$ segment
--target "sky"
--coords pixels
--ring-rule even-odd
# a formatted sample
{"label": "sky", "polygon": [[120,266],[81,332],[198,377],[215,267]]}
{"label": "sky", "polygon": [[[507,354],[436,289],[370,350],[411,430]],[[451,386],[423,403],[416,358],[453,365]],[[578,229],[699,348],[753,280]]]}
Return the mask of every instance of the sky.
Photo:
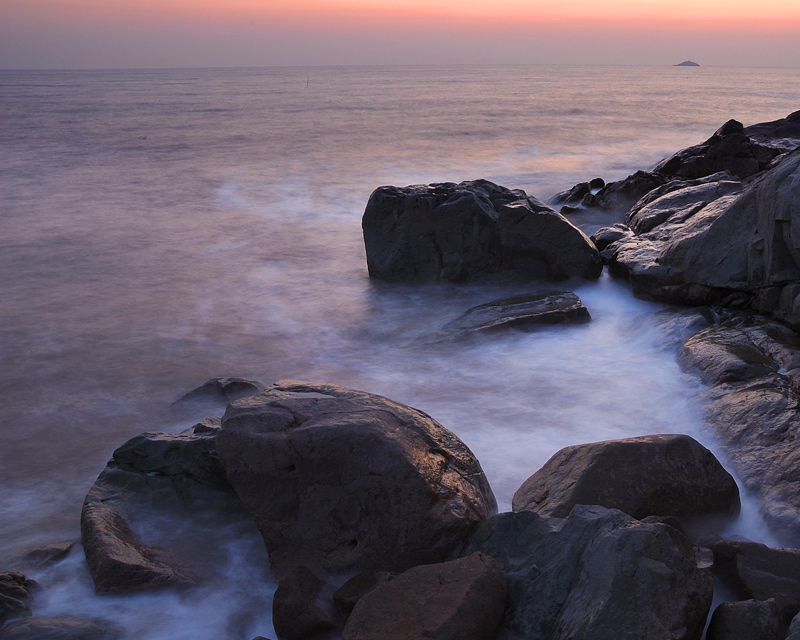
{"label": "sky", "polygon": [[668,65],[691,59],[708,66],[761,66],[800,67],[800,0],[494,0],[0,0],[0,68],[13,69],[200,67],[368,64],[599,64]]}

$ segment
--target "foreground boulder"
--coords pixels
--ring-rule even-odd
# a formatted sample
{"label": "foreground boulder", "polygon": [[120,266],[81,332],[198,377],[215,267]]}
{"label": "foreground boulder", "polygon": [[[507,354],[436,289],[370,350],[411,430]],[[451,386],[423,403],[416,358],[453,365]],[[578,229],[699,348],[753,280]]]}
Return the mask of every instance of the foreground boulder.
{"label": "foreground boulder", "polygon": [[239,377],[217,377],[209,380],[181,397],[175,404],[184,403],[192,401],[209,402],[220,402],[227,403],[242,397],[255,394],[264,390],[265,386],[262,382]]}
{"label": "foreground boulder", "polygon": [[735,481],[710,452],[691,437],[684,435],[653,435],[567,447],[559,451],[538,471],[526,481],[514,495],[512,505],[514,511],[529,510],[556,517],[567,517],[576,504],[599,505],[620,510],[638,519],[653,515],[682,517],[713,513],[734,513],[739,509],[739,493]]}
{"label": "foreground boulder", "polygon": [[434,640],[493,640],[496,636],[506,601],[506,579],[495,560],[483,553],[475,553],[467,557],[448,562],[414,567],[369,592],[358,601],[344,629],[341,640],[374,640],[379,637],[394,640],[418,640],[425,637]]}
{"label": "foreground boulder", "polygon": [[388,186],[377,188],[369,198],[362,221],[368,268],[371,277],[393,281],[419,281],[432,280],[465,281],[496,273],[510,273],[525,278],[557,280],[573,277],[592,279],[599,277],[602,267],[598,252],[586,236],[556,211],[521,190],[511,190],[485,180],[410,186],[404,188]]}
{"label": "foreground boulder", "polygon": [[119,594],[172,586],[188,586],[195,583],[195,576],[170,557],[169,550],[156,548],[143,541],[131,528],[140,513],[149,513],[154,507],[179,509],[208,502],[217,507],[236,509],[239,504],[232,492],[216,454],[216,437],[220,423],[212,419],[201,423],[180,434],[146,433],[131,439],[116,450],[112,458],[86,496],[81,517],[81,536],[86,558],[97,592],[101,594]]}
{"label": "foreground boulder", "polygon": [[570,323],[581,323],[590,321],[591,316],[579,297],[570,292],[549,292],[551,293],[523,295],[499,300],[474,307],[442,327],[442,334],[457,337],[480,331],[487,331],[510,327],[526,330],[537,326]]}
{"label": "foreground boulder", "polygon": [[713,588],[710,553],[705,553],[674,528],[662,523],[642,523],[619,511],[596,506],[579,505],[564,519],[545,516],[529,511],[499,514],[481,525],[464,552],[480,551],[494,557],[507,577],[509,601],[501,627],[509,637],[523,637],[529,640],[615,640],[622,638],[662,640],[699,640],[711,605]]}
{"label": "foreground boulder", "polygon": [[705,401],[707,422],[715,429],[727,458],[746,488],[759,495],[762,514],[788,544],[800,544],[800,452],[795,445],[800,435],[800,396],[800,335],[788,327],[754,314],[728,312],[719,317],[718,324],[700,331],[686,341],[679,355],[680,364],[686,369],[697,372],[711,387],[702,394]]}
{"label": "foreground boulder", "polygon": [[496,510],[495,499],[477,459],[457,437],[422,412],[382,397],[333,385],[281,380],[262,394],[235,401],[224,415],[217,448],[231,485],[254,518],[269,551],[271,565],[282,572],[300,563],[336,572],[383,569],[397,571],[422,563],[439,562],[468,536],[473,528]]}

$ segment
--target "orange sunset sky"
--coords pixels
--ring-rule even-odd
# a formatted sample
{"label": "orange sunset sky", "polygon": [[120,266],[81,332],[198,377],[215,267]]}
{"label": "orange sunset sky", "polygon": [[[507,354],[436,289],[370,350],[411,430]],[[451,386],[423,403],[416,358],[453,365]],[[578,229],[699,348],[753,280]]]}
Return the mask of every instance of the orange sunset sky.
{"label": "orange sunset sky", "polygon": [[607,0],[355,0],[294,0],[288,3],[271,0],[0,0],[0,68],[85,68],[355,64],[552,63],[599,64],[672,64],[690,58],[708,66],[800,66],[800,0]]}

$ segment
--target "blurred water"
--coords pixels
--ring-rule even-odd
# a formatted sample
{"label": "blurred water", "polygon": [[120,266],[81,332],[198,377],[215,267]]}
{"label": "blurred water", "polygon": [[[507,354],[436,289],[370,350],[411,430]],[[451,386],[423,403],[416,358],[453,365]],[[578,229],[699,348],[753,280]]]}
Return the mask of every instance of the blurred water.
{"label": "blurred water", "polygon": [[[569,444],[657,432],[688,432],[716,450],[693,399],[698,383],[680,373],[655,316],[662,307],[634,299],[626,287],[607,278],[575,288],[594,316],[589,325],[487,337],[423,348],[414,342],[477,303],[542,287],[507,284],[391,286],[368,280],[359,220],[370,191],[380,185],[488,178],[543,198],[596,175],[616,180],[684,146],[701,141],[732,116],[748,124],[782,117],[798,107],[800,71],[654,67],[518,67],[396,67],[70,72],[0,72],[0,473],[0,558],[33,543],[79,538],[78,522],[82,498],[116,446],[144,430],[179,431],[203,416],[169,407],[173,400],[212,376],[239,375],[271,382],[283,377],[327,381],[378,393],[423,409],[463,438],[480,459],[503,509],[508,509],[513,491],[558,449]],[[270,578],[253,568],[265,564],[252,532],[239,532],[216,584],[188,595],[95,598],[78,550],[68,561],[35,576],[49,587],[36,615],[82,612],[119,620],[130,638],[246,638],[269,633]],[[735,530],[770,542],[754,507],[747,506]],[[162,612],[157,625],[141,615],[157,602]]]}

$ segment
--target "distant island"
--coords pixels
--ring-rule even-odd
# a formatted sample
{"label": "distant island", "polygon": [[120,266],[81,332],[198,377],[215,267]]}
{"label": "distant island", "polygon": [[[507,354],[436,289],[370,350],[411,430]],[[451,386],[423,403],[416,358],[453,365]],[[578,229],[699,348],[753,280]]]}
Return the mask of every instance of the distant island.
{"label": "distant island", "polygon": [[690,60],[688,60],[672,66],[687,66],[696,67],[700,66],[699,64]]}

